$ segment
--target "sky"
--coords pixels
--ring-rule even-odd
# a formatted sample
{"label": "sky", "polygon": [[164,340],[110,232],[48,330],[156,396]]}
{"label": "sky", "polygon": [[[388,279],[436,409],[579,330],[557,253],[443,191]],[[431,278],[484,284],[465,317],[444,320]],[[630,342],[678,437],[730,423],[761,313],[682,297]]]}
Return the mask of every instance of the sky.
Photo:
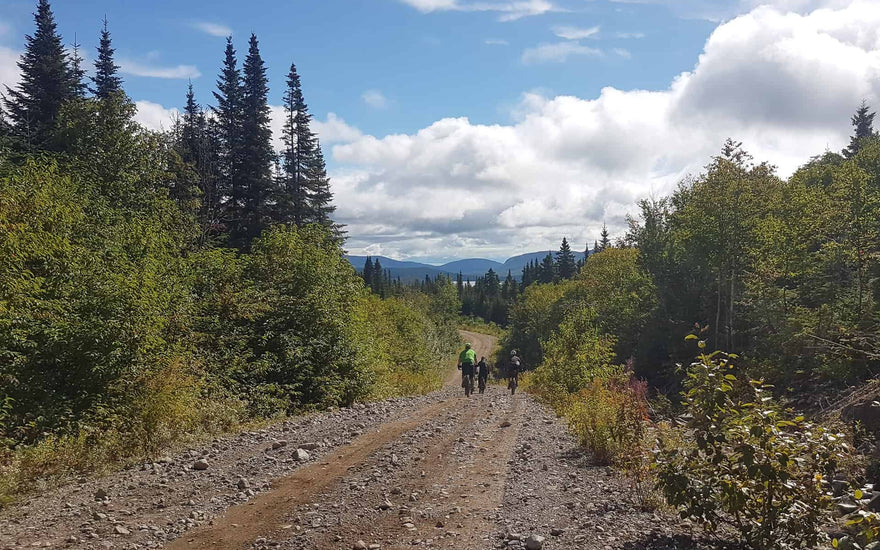
{"label": "sky", "polygon": [[[756,160],[772,162],[784,178],[813,155],[842,148],[848,142],[849,118],[863,99],[880,106],[880,0],[383,0],[189,1],[56,0],[52,5],[65,43],[79,42],[87,60],[93,61],[102,20],[106,15],[127,91],[138,106],[138,120],[150,129],[168,128],[182,104],[190,80],[202,105],[210,105],[227,35],[231,35],[243,59],[250,33],[256,33],[268,68],[276,138],[280,138],[282,83],[292,61],[296,63],[328,162],[339,222],[347,225],[349,252],[438,263],[465,257],[505,258],[519,253],[556,248],[564,235],[580,250],[596,239],[605,223],[613,235],[622,235],[639,199],[667,195],[682,178],[699,173],[728,137],[741,141]],[[33,25],[34,1],[0,0],[0,83],[14,84],[18,75],[15,62]]]}

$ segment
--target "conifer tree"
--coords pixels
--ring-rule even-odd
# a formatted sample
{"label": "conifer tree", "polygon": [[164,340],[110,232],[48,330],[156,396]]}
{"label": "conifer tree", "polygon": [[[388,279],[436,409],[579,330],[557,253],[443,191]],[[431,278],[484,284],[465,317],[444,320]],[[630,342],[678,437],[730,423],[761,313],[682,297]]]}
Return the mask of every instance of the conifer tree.
{"label": "conifer tree", "polygon": [[559,250],[556,254],[557,274],[560,279],[569,279],[575,276],[577,271],[577,267],[574,255],[566,238],[564,236]]}
{"label": "conifer tree", "polygon": [[876,113],[870,111],[867,102],[863,100],[860,106],[850,120],[854,128],[854,133],[849,144],[843,151],[843,156],[849,159],[853,157],[858,153],[862,146],[865,139],[877,136],[873,128],[873,123]]}
{"label": "conifer tree", "polygon": [[260,53],[256,35],[252,34],[249,43],[249,50],[242,67],[242,119],[240,128],[241,136],[241,186],[243,191],[242,224],[238,229],[238,234],[233,236],[234,241],[244,239],[242,244],[246,244],[259,235],[270,222],[269,203],[272,186],[272,167],[275,156],[271,144],[270,111],[268,103],[268,82],[265,65]]}
{"label": "conifer tree", "polygon": [[107,19],[104,18],[98,49],[98,56],[95,62],[95,76],[91,78],[93,86],[90,90],[98,99],[105,99],[114,94],[122,91],[122,81],[118,74],[119,66],[115,64],[114,57],[114,49],[112,45]]}
{"label": "conifer tree", "polygon": [[540,266],[539,282],[546,284],[554,282],[557,276],[555,263],[551,252],[548,253],[543,260]]}
{"label": "conifer tree", "polygon": [[383,269],[380,262],[378,258],[375,261],[373,266],[371,286],[373,292],[381,296],[383,292],[383,282],[384,284],[383,275],[384,277]]}
{"label": "conifer tree", "polygon": [[593,244],[592,254],[596,254],[601,251],[600,250],[598,240],[594,240],[594,246]]}
{"label": "conifer tree", "polygon": [[62,44],[50,5],[48,0],[39,0],[35,17],[36,29],[34,34],[26,36],[25,51],[18,63],[21,74],[20,81],[15,89],[7,88],[6,108],[14,133],[26,144],[33,147],[46,148],[55,134],[55,128],[60,110],[64,103],[76,97],[79,87],[76,73]]}
{"label": "conifer tree", "polygon": [[292,62],[287,79],[287,89],[284,97],[285,123],[283,131],[284,149],[282,156],[282,173],[278,187],[278,217],[280,221],[301,226],[311,223],[333,226],[330,216],[336,210],[332,205],[332,194],[327,175],[325,162],[318,139],[310,127],[311,117],[302,92],[301,80]]}
{"label": "conifer tree", "polygon": [[608,230],[607,231],[607,227],[603,222],[603,229],[600,235],[600,240],[598,244],[598,250],[601,251],[611,247],[611,242]]}
{"label": "conifer tree", "polygon": [[371,257],[368,256],[366,260],[365,265],[363,271],[363,278],[366,286],[369,288],[372,286],[374,269],[373,268],[373,263]]}
{"label": "conifer tree", "polygon": [[219,169],[220,179],[218,183],[218,192],[225,207],[224,220],[230,232],[237,232],[241,221],[241,208],[244,203],[242,181],[242,145],[240,130],[243,119],[241,74],[237,64],[236,52],[231,37],[228,36],[223,66],[217,82],[217,91],[213,94],[217,103],[212,109],[215,115],[220,165]]}
{"label": "conifer tree", "polygon": [[80,46],[75,37],[72,46],[71,64],[74,88],[74,97],[79,98],[85,97],[88,88],[85,82],[85,70],[83,67],[84,60],[79,52]]}

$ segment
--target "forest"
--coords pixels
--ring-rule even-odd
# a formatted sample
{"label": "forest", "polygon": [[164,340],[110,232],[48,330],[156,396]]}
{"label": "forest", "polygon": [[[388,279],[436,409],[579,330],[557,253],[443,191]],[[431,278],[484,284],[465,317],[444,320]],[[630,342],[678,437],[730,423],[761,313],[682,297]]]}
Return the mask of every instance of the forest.
{"label": "forest", "polygon": [[[64,48],[49,1],[40,0],[20,63],[21,83],[6,91],[0,133],[0,503],[34,487],[35,479],[49,480],[76,472],[92,472],[158,453],[172,445],[276,416],[438,388],[442,365],[459,339],[454,326],[460,308],[453,284],[437,285],[431,293],[407,291],[382,299],[368,289],[343,257],[344,229],[332,220],[334,209],[324,159],[293,63],[283,88],[286,118],[280,155],[270,145],[267,73],[256,36],[251,35],[242,64],[231,37],[227,42],[210,108],[197,105],[190,85],[183,114],[168,132],[149,132],[134,121],[135,108],[120,77],[108,23],[104,21],[92,78],[87,78],[79,50]],[[409,347],[402,360],[397,346],[404,340]]]}

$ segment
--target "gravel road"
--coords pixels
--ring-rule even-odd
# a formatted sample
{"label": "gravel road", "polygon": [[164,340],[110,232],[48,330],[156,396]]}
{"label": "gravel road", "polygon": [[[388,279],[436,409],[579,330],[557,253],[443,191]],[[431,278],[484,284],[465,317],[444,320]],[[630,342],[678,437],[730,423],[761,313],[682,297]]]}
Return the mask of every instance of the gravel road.
{"label": "gravel road", "polygon": [[[680,537],[688,530],[673,517],[638,510],[629,487],[607,468],[592,466],[554,415],[527,395],[510,396],[502,386],[490,385],[485,394],[465,398],[453,370],[444,389],[426,396],[400,398],[295,418],[267,429],[214,440],[208,445],[146,463],[99,480],[83,480],[35,497],[0,514],[0,549],[51,547],[78,549],[137,549],[165,547],[178,550],[225,549],[399,549],[416,547],[470,549],[512,548],[551,549],[686,548]],[[496,342],[490,336],[463,332],[479,354],[489,356]]]}

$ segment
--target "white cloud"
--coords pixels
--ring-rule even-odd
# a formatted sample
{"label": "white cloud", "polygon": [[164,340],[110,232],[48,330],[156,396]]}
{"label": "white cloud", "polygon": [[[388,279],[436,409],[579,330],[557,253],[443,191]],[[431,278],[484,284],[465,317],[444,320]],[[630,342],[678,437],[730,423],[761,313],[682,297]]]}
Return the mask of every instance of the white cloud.
{"label": "white cloud", "polygon": [[618,32],[615,37],[622,39],[641,39],[646,36],[643,32]]}
{"label": "white cloud", "polygon": [[487,39],[483,42],[487,45],[497,45],[506,46],[510,44],[507,40],[499,39]]}
{"label": "white cloud", "polygon": [[201,21],[199,22],[195,22],[192,26],[196,29],[201,31],[209,35],[217,37],[224,37],[231,36],[233,33],[232,29],[226,25],[214,22]]}
{"label": "white cloud", "polygon": [[158,131],[170,130],[180,113],[177,108],[166,108],[159,104],[144,100],[135,102],[137,109],[135,120],[149,130]]}
{"label": "white cloud", "polygon": [[535,47],[525,49],[522,54],[521,61],[525,64],[532,64],[550,62],[565,62],[569,57],[582,55],[589,56],[601,56],[602,52],[597,49],[588,47],[573,41],[564,41],[566,42],[550,43],[541,44]]}
{"label": "white cloud", "polygon": [[398,0],[424,13],[428,13],[436,11],[489,12],[498,12],[500,21],[513,21],[524,17],[541,15],[551,12],[564,11],[548,0],[525,0],[489,2],[485,1],[463,2],[459,0]]}
{"label": "white cloud", "polygon": [[464,118],[446,118],[414,133],[376,137],[367,135],[332,148],[336,167],[331,173],[340,222],[348,224],[352,252],[371,247],[399,257],[506,256],[522,251],[552,248],[567,234],[579,249],[596,238],[605,220],[616,235],[625,230],[625,216],[640,197],[666,194],[685,175],[699,172],[728,136],[741,141],[757,159],[775,163],[784,177],[815,154],[845,146],[850,131],[849,118],[863,97],[880,107],[880,13],[874,2],[856,0],[843,8],[800,15],[762,7],[716,28],[694,69],[673,79],[667,89],[652,91],[606,88],[595,98],[525,94],[515,124],[477,125]]}
{"label": "white cloud", "polygon": [[376,109],[386,109],[388,106],[388,100],[382,92],[378,90],[367,90],[362,95],[362,101],[369,106]]}
{"label": "white cloud", "polygon": [[[349,143],[360,139],[363,135],[360,130],[348,124],[335,113],[329,112],[325,121],[316,118],[312,118],[311,128],[317,135],[324,150],[328,151],[327,147],[334,144]],[[273,149],[280,152],[283,148],[282,134],[285,121],[285,114],[283,106],[277,105],[270,105],[270,125],[272,132]]]}
{"label": "white cloud", "polygon": [[134,60],[121,58],[119,62],[121,72],[131,75],[136,76],[169,79],[196,79],[202,75],[195,66],[189,65],[181,65],[166,67],[155,65],[144,64]]}
{"label": "white cloud", "polygon": [[630,59],[633,57],[632,56],[631,52],[626,49],[622,48],[615,48],[614,47],[613,52],[619,56],[626,59]]}
{"label": "white cloud", "polygon": [[20,56],[20,52],[7,47],[0,46],[0,92],[5,93],[6,86],[13,87],[18,83],[20,76],[20,72],[17,63]]}
{"label": "white cloud", "polygon": [[580,40],[585,38],[594,37],[599,33],[600,27],[596,26],[588,28],[581,28],[569,26],[558,26],[553,28],[554,35],[567,40]]}

